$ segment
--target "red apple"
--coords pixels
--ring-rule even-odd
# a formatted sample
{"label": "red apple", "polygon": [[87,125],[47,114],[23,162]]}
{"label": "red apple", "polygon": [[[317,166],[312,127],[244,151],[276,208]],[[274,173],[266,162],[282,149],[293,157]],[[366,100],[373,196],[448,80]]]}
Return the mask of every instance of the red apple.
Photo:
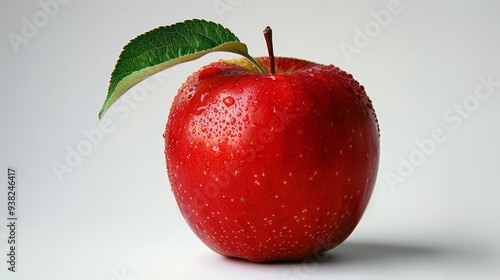
{"label": "red apple", "polygon": [[350,235],[358,223],[367,205],[375,183],[379,159],[379,129],[374,109],[362,86],[349,74],[332,65],[328,66],[297,59],[277,57],[255,59],[267,70],[271,61],[275,61],[275,71],[265,74],[261,73],[244,58],[216,62],[202,68],[187,79],[174,99],[166,127],[165,136],[167,169],[173,192],[182,214],[194,233],[210,248],[220,254],[258,262],[300,260],[334,248]]}
{"label": "red apple", "polygon": [[197,19],[193,19],[149,31],[133,39],[124,48],[111,75],[107,97],[99,113],[99,118],[125,92],[146,77],[177,64],[195,59],[210,52],[226,51],[238,54],[244,58],[216,62],[204,67],[189,77],[179,90],[173,102],[164,134],[168,175],[173,193],[182,214],[196,235],[213,250],[223,255],[242,258],[257,262],[299,260],[322,253],[340,244],[352,233],[366,208],[375,183],[379,158],[379,130],[376,116],[370,100],[362,87],[352,76],[332,65],[328,66],[292,58],[274,58],[270,27],[263,30],[270,57],[256,59],[249,55],[247,47],[228,29],[216,23]]}

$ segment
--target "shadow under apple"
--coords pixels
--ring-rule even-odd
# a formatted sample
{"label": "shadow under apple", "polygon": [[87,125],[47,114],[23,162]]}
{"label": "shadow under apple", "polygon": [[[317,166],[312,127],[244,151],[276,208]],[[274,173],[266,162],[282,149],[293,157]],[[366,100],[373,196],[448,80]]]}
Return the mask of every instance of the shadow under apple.
{"label": "shadow under apple", "polygon": [[285,266],[299,265],[307,263],[317,265],[320,267],[333,267],[349,265],[363,266],[386,265],[390,263],[394,264],[399,263],[425,263],[429,264],[437,261],[446,262],[478,261],[487,259],[490,255],[487,249],[481,246],[473,247],[464,245],[460,246],[442,245],[422,245],[380,242],[370,242],[353,241],[346,242],[335,248],[327,252],[315,257],[314,256],[301,261],[292,262],[256,263],[249,262],[243,259],[223,257],[226,260],[244,265]]}
{"label": "shadow under apple", "polygon": [[348,263],[363,263],[364,265],[373,264],[378,264],[390,262],[408,261],[413,260],[413,261],[424,260],[428,261],[432,259],[438,259],[448,255],[453,255],[451,248],[397,244],[383,243],[353,242],[347,242],[328,252],[330,258],[325,262],[341,264]]}

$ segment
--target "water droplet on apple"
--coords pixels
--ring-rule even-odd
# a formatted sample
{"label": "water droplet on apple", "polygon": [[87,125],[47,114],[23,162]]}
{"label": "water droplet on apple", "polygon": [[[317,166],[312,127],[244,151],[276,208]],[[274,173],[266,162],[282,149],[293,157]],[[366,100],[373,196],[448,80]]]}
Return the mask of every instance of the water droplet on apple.
{"label": "water droplet on apple", "polygon": [[212,152],[216,153],[214,154],[219,154],[220,152],[220,148],[217,146],[213,145],[211,148]]}
{"label": "water droplet on apple", "polygon": [[210,92],[204,92],[206,93],[202,93],[200,96],[200,101],[203,102],[204,102],[204,101],[206,97],[209,93]]}
{"label": "water droplet on apple", "polygon": [[203,80],[208,78],[214,75],[218,74],[222,71],[220,68],[208,66],[201,70],[198,74],[198,78],[199,80]]}
{"label": "water droplet on apple", "polygon": [[328,91],[332,91],[333,90],[332,81],[323,75],[325,74],[319,71],[314,70],[313,73],[314,78],[319,81],[326,87]]}
{"label": "water droplet on apple", "polygon": [[223,99],[224,104],[228,107],[232,106],[235,102],[234,98],[230,96],[227,97]]}
{"label": "water droplet on apple", "polygon": [[201,113],[207,109],[207,106],[201,106],[197,107],[194,111],[194,112],[196,115],[200,115]]}

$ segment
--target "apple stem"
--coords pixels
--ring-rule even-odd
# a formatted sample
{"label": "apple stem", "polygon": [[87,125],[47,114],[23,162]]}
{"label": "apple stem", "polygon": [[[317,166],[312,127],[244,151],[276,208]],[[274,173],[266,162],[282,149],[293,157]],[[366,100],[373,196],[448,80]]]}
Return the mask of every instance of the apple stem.
{"label": "apple stem", "polygon": [[263,31],[267,46],[269,56],[270,68],[270,74],[275,74],[275,59],[273,49],[272,34],[272,30],[268,25]]}

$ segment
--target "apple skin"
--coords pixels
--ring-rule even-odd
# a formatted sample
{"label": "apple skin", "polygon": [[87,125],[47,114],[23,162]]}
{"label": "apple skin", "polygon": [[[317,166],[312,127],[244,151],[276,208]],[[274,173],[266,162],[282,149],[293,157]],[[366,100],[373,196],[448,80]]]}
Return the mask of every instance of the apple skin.
{"label": "apple skin", "polygon": [[[196,235],[210,248],[221,255],[245,259],[255,262],[290,261],[302,260],[331,249],[343,242],[354,230],[367,206],[376,180],[379,158],[379,127],[373,107],[362,86],[349,74],[332,65],[328,66],[297,59],[276,57],[276,74],[260,74],[245,58],[215,62],[202,68],[188,78],[179,90],[173,102],[164,134],[167,170],[172,190],[182,215]],[[269,68],[268,58],[256,58],[265,70]]]}

